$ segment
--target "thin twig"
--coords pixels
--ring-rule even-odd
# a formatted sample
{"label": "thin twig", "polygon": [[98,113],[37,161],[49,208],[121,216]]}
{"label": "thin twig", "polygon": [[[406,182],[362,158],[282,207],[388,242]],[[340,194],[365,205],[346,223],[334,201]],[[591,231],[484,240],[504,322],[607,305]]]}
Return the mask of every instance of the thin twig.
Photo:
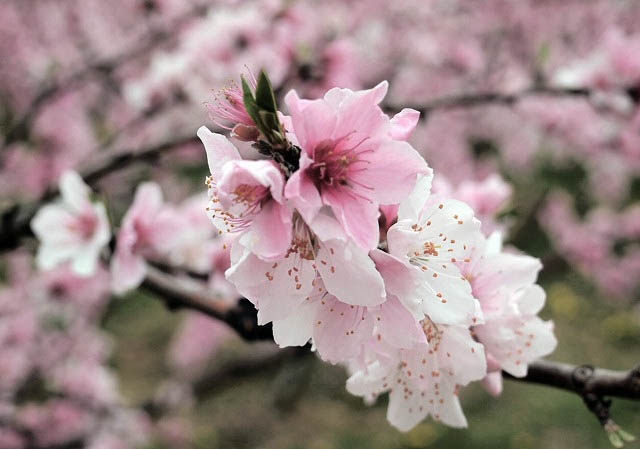
{"label": "thin twig", "polygon": [[[559,97],[581,97],[588,98],[595,92],[587,88],[556,88],[544,86],[537,86],[514,93],[501,93],[489,92],[457,95],[439,98],[423,104],[407,104],[402,107],[390,104],[383,106],[387,112],[396,113],[405,108],[411,108],[420,111],[422,119],[435,110],[443,110],[457,108],[483,106],[490,104],[495,104],[512,105],[526,98],[537,95]],[[638,103],[638,96],[635,88],[625,88],[621,88],[627,93],[633,102]]]}

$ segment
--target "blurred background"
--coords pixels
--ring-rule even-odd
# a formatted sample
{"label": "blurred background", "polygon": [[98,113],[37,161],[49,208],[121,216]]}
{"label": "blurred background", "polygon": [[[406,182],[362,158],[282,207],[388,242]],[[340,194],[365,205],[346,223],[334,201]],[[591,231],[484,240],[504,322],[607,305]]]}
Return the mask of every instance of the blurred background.
{"label": "blurred background", "polygon": [[[332,87],[367,88],[387,79],[391,90],[382,105],[390,114],[408,106],[422,111],[422,118],[410,141],[436,171],[436,188],[475,205],[485,231],[501,230],[510,244],[543,260],[540,282],[549,295],[542,316],[555,322],[559,346],[549,359],[625,370],[640,362],[640,3],[635,0],[412,1],[360,0],[337,1],[253,0],[236,1],[136,0],[2,0],[0,10],[0,448],[167,448],[282,448],[286,449],[467,447],[528,448],[611,447],[603,431],[575,394],[507,381],[501,398],[492,398],[476,385],[464,390],[462,398],[470,429],[456,430],[428,421],[404,435],[387,424],[385,398],[372,408],[346,393],[344,369],[322,363],[306,351],[281,351],[269,343],[244,343],[223,324],[194,313],[170,311],[150,293],[140,290],[120,298],[110,297],[106,267],[89,279],[77,279],[66,268],[42,273],[32,270],[36,242],[18,232],[15,222],[51,192],[63,171],[72,168],[84,173],[116,158],[118,167],[90,182],[118,224],[141,180],[158,181],[167,201],[194,217],[202,207],[203,181],[208,172],[204,151],[194,133],[201,124],[214,128],[206,107],[241,75],[266,69],[280,98],[291,88],[312,99]],[[186,252],[168,263],[200,273],[223,300],[236,300],[222,278],[221,262],[208,253],[198,264]],[[613,418],[631,433],[640,434],[640,404],[616,399]],[[215,241],[205,219],[204,239]]]}

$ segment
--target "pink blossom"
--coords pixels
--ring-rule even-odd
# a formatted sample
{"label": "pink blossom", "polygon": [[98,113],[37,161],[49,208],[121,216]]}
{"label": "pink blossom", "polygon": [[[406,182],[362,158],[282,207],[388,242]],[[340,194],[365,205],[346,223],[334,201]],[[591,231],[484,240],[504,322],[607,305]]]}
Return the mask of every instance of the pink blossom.
{"label": "pink blossom", "polygon": [[218,229],[220,234],[231,233],[243,233],[241,239],[244,245],[264,259],[278,259],[286,253],[291,241],[291,212],[285,205],[283,193],[285,180],[281,171],[273,161],[265,160],[249,161],[241,159],[237,149],[224,136],[210,132],[205,126],[198,129],[198,135],[205,145],[211,175],[207,180],[210,200],[207,210],[213,223]]}
{"label": "pink blossom", "polygon": [[195,195],[188,198],[175,208],[175,214],[183,220],[183,226],[178,230],[174,246],[168,256],[168,262],[173,265],[182,267],[200,273],[210,272],[212,256],[217,247],[217,236],[204,209],[208,199],[204,192],[201,194]]}
{"label": "pink blossom", "polygon": [[35,436],[36,443],[40,446],[48,446],[59,445],[81,437],[89,431],[93,418],[89,412],[69,401],[58,399],[54,399],[43,405],[30,405],[23,407],[19,413],[18,418],[20,424],[29,429]]}
{"label": "pink blossom", "polygon": [[[372,306],[382,303],[385,298],[384,284],[367,252],[345,237],[332,220],[319,227],[324,235],[314,234],[299,216],[294,216],[293,229],[293,236],[286,254],[280,259],[268,261],[262,260],[240,242],[236,241],[232,249],[231,258],[232,266],[226,273],[227,278],[234,284],[240,293],[252,301],[258,310],[258,320],[260,324],[287,317],[316,289],[324,289],[344,303],[355,306]],[[316,285],[318,277],[322,279],[323,285]]]}
{"label": "pink blossom", "polygon": [[231,335],[231,330],[227,325],[202,314],[196,313],[191,313],[186,316],[171,342],[167,355],[167,362],[180,378],[191,380],[200,375],[206,366],[207,361],[213,357],[218,349]]}
{"label": "pink blossom", "polygon": [[290,91],[285,100],[290,111],[293,130],[301,148],[300,168],[288,179],[285,195],[315,232],[313,221],[324,205],[329,208],[348,236],[363,248],[372,249],[377,245],[379,237],[378,222],[378,205],[398,203],[408,195],[415,182],[416,173],[427,173],[428,168],[425,162],[407,142],[392,139],[393,134],[405,139],[415,125],[415,115],[407,111],[402,111],[402,117],[393,122],[382,111],[378,105],[387,92],[387,83],[383,82],[373,89],[355,92],[348,89],[332,89],[320,100],[301,100],[295,91]]}
{"label": "pink blossom", "polygon": [[162,193],[159,186],[154,183],[149,182],[138,185],[133,203],[125,215],[118,233],[116,250],[111,262],[112,289],[115,293],[120,294],[139,285],[143,280],[146,273],[146,260],[167,253],[175,245],[178,231],[181,227],[180,217],[176,216],[171,209],[163,207]]}
{"label": "pink blossom", "polygon": [[25,440],[25,438],[16,431],[9,429],[5,427],[0,427],[0,447],[7,449],[22,449],[26,447],[27,443]]}
{"label": "pink blossom", "polygon": [[471,287],[467,280],[461,276],[457,262],[466,263],[465,253],[467,246],[478,232],[480,224],[473,216],[473,211],[464,203],[454,200],[441,200],[430,196],[431,176],[426,176],[419,179],[414,190],[408,198],[400,204],[397,223],[388,230],[387,239],[390,256],[396,259],[411,282],[405,283],[408,287],[397,295],[401,302],[418,317],[426,314],[437,323],[450,324],[470,324],[478,321],[478,305],[471,293]]}
{"label": "pink blossom", "polygon": [[498,229],[503,229],[505,225],[499,224],[496,217],[506,206],[512,194],[512,187],[508,184],[497,174],[493,174],[481,182],[469,181],[463,181],[454,189],[442,175],[438,175],[434,180],[434,191],[439,194],[465,202],[473,209],[476,216],[482,223],[482,230],[485,234],[489,234]]}
{"label": "pink blossom", "polygon": [[366,307],[350,305],[341,301],[326,290],[321,278],[317,278],[313,285],[313,289],[306,298],[293,309],[287,318],[279,320],[274,320],[274,339],[281,347],[288,346],[301,346],[305,344],[312,338],[315,347],[322,358],[332,363],[342,362],[359,355],[363,343],[371,337],[374,323],[372,315],[368,312]]}
{"label": "pink blossom", "polygon": [[33,230],[41,243],[37,257],[38,266],[42,269],[49,269],[61,263],[69,261],[73,270],[79,275],[90,276],[95,272],[101,250],[108,242],[111,235],[105,207],[100,203],[91,203],[89,199],[90,190],[77,173],[69,171],[63,174],[60,180],[61,201],[55,204],[45,206],[38,211],[31,224]]}
{"label": "pink blossom", "polygon": [[[479,239],[468,252],[471,262],[461,267],[463,274],[470,280],[474,295],[480,302],[485,322],[475,326],[474,331],[477,338],[484,346],[494,367],[493,372],[499,368],[519,377],[526,375],[528,364],[554,350],[557,343],[551,322],[544,322],[537,315],[544,305],[545,297],[544,290],[534,283],[541,265],[537,259],[524,255],[507,253],[502,251],[500,235],[495,233],[489,240]],[[498,386],[495,379],[489,381],[492,393],[497,391]]]}
{"label": "pink blossom", "polygon": [[401,431],[408,431],[429,415],[435,419],[453,427],[466,427],[467,423],[458,400],[459,387],[484,377],[486,373],[486,363],[482,345],[473,340],[467,327],[438,325],[425,318],[422,324],[427,341],[412,348],[389,353],[385,355],[379,353],[373,358],[363,364],[352,366],[352,375],[347,382],[347,390],[353,394],[374,399],[385,392],[389,392],[389,405],[387,411],[387,420]]}

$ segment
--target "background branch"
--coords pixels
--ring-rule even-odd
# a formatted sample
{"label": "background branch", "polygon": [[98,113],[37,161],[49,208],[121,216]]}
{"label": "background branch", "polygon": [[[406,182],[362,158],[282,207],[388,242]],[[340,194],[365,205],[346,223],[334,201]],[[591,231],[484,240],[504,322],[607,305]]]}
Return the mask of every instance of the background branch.
{"label": "background branch", "polygon": [[[396,113],[405,108],[411,108],[420,111],[422,119],[435,110],[470,107],[484,106],[488,104],[493,104],[512,105],[528,97],[538,95],[542,95],[556,97],[580,97],[589,98],[596,92],[588,88],[556,88],[545,86],[536,86],[514,93],[500,93],[490,92],[467,94],[439,98],[424,104],[407,104],[402,107],[391,105],[385,105],[384,109],[390,113]],[[635,104],[640,101],[638,88],[634,87],[631,87],[622,89],[631,99]]]}

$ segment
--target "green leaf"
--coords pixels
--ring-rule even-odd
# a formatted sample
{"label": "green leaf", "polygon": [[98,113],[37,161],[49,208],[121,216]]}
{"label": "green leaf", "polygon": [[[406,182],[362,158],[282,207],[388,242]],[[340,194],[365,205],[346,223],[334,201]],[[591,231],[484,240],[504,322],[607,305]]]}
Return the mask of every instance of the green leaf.
{"label": "green leaf", "polygon": [[262,110],[258,112],[261,121],[269,132],[271,135],[274,132],[280,132],[280,124],[277,115],[274,113]]}
{"label": "green leaf", "polygon": [[611,443],[614,447],[618,449],[623,447],[624,445],[623,441],[621,439],[616,432],[612,432],[607,434]]}
{"label": "green leaf", "polygon": [[257,126],[260,128],[258,110],[258,106],[256,105],[256,101],[249,85],[243,76],[241,76],[241,80],[243,95],[243,102],[247,111],[247,112]]}
{"label": "green leaf", "polygon": [[624,441],[628,442],[632,442],[636,440],[635,436],[621,429],[618,430],[618,434]]}
{"label": "green leaf", "polygon": [[276,114],[277,110],[277,106],[272,86],[268,77],[264,71],[261,71],[258,81],[255,94],[255,102],[260,109]]}

